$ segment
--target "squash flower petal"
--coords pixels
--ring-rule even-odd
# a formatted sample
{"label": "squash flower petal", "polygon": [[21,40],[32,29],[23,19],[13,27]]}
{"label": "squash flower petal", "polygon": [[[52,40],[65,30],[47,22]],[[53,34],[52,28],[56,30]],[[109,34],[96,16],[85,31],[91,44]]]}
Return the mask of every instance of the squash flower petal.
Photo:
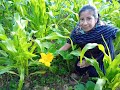
{"label": "squash flower petal", "polygon": [[41,59],[38,61],[44,64],[46,65],[44,66],[50,67],[50,62],[52,61],[54,57],[52,53],[44,54],[46,53],[41,53]]}
{"label": "squash flower petal", "polygon": [[51,63],[50,65],[50,62],[45,62],[45,66],[50,67]]}

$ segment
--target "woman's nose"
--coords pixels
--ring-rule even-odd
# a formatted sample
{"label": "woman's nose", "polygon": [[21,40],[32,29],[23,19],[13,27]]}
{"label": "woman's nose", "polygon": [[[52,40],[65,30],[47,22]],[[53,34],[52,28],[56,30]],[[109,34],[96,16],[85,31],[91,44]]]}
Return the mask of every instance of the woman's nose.
{"label": "woman's nose", "polygon": [[85,26],[87,23],[87,21],[85,19],[83,23]]}

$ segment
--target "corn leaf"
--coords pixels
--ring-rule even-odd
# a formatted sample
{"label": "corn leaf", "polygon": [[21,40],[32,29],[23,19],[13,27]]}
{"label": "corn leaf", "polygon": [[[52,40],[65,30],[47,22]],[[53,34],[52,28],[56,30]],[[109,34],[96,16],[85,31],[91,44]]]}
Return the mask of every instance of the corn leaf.
{"label": "corn leaf", "polygon": [[15,53],[17,52],[14,45],[13,41],[9,39],[8,39],[4,41],[2,41],[2,43],[6,48],[8,51]]}
{"label": "corn leaf", "polygon": [[7,72],[13,68],[15,66],[0,66],[0,74],[3,74]]}
{"label": "corn leaf", "polygon": [[94,90],[103,90],[103,87],[106,82],[104,79],[98,79],[95,86]]}
{"label": "corn leaf", "polygon": [[82,63],[82,58],[83,58],[85,53],[87,50],[95,48],[98,44],[96,43],[87,43],[89,44],[85,45],[86,46],[82,49],[80,57],[80,63]]}
{"label": "corn leaf", "polygon": [[54,32],[52,33],[47,36],[42,38],[42,40],[47,39],[52,40],[50,39],[55,39],[64,38],[68,38],[68,36],[64,36],[56,32]]}
{"label": "corn leaf", "polygon": [[104,75],[102,71],[99,66],[99,64],[95,59],[91,59],[86,57],[84,57],[87,62],[93,66],[94,66],[94,67],[96,70],[100,78],[103,77],[104,77]]}

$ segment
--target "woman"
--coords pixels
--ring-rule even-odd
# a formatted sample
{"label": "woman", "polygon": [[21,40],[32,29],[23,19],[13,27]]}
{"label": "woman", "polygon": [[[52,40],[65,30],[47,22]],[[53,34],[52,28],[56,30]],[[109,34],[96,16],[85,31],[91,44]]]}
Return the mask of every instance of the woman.
{"label": "woman", "polygon": [[[117,29],[114,27],[109,25],[103,24],[105,23],[100,22],[99,18],[100,18],[97,10],[94,6],[88,5],[84,5],[86,6],[83,6],[79,12],[79,16],[80,20],[78,24],[74,30],[72,32],[70,36],[73,42],[73,44],[77,44],[81,49],[88,43],[96,43],[104,45],[105,49],[106,49],[106,53],[107,53],[107,49],[104,41],[103,40],[102,36],[103,36],[109,48],[112,60],[114,57],[114,47],[112,41],[114,38],[115,40],[115,36]],[[82,64],[79,63],[79,60],[78,60],[75,66],[76,66],[76,71],[81,75],[88,73],[90,77],[97,77],[98,75],[94,67],[88,64],[87,64],[85,60],[82,61]],[[90,50],[85,53],[85,56],[89,58],[95,58],[98,62],[101,69],[104,73],[103,59],[104,54],[96,47],[95,48]],[[67,50],[71,47],[71,43],[69,39],[66,44],[59,49],[60,50]]]}

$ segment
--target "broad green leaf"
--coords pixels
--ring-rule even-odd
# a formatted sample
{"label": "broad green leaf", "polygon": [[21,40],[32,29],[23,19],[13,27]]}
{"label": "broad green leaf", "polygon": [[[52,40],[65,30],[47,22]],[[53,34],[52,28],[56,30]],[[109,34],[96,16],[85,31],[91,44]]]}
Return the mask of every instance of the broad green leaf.
{"label": "broad green leaf", "polygon": [[101,44],[98,45],[98,47],[104,54],[104,56],[103,61],[105,70],[107,70],[107,69],[111,63],[112,60],[111,57],[110,51],[108,46],[102,34],[102,38],[106,46],[108,52],[108,56],[106,53],[103,45]]}
{"label": "broad green leaf", "polygon": [[80,54],[80,64],[82,61],[83,56],[85,58],[87,62],[94,66],[96,70],[100,77],[103,77],[104,75],[102,71],[99,66],[98,62],[94,59],[92,59],[85,57],[84,56],[84,55],[87,50],[95,48],[95,47],[99,45],[96,43],[89,43],[86,45],[85,46],[82,50]]}
{"label": "broad green leaf", "polygon": [[91,59],[86,57],[84,57],[86,61],[92,65],[92,67],[93,65],[96,70],[99,76],[100,77],[104,77],[104,75],[102,71],[99,66],[99,64],[95,59]]}
{"label": "broad green leaf", "polygon": [[119,68],[113,69],[115,68],[111,68],[109,67],[106,71],[105,78],[106,76],[110,83],[113,79],[114,79],[116,74],[119,73],[117,69]]}
{"label": "broad green leaf", "polygon": [[87,43],[83,49],[82,49],[80,57],[80,63],[82,63],[82,58],[83,58],[85,53],[87,50],[95,48],[98,44],[96,43],[88,43],[88,45]]}
{"label": "broad green leaf", "polygon": [[73,56],[69,54],[68,53],[64,59],[66,60],[70,60],[73,59]]}
{"label": "broad green leaf", "polygon": [[52,40],[50,39],[54,39],[65,38],[69,38],[66,36],[64,36],[56,32],[54,32],[52,33],[47,36],[42,38],[42,40],[47,39]]}
{"label": "broad green leaf", "polygon": [[35,41],[39,46],[41,50],[42,53],[43,51],[43,49],[44,47],[40,41],[41,40],[37,40],[37,38]]}
{"label": "broad green leaf", "polygon": [[116,82],[114,86],[113,85],[112,90],[119,90],[120,88],[120,81]]}
{"label": "broad green leaf", "polygon": [[98,44],[98,46],[99,50],[101,50],[104,54],[105,52],[105,50],[103,45],[102,44]]}
{"label": "broad green leaf", "polygon": [[109,87],[110,87],[114,90],[116,90],[116,86],[117,88],[120,84],[120,73],[119,73],[115,75],[113,79],[112,78],[110,85],[109,83]]}
{"label": "broad green leaf", "polygon": [[103,62],[105,70],[109,69],[108,68],[111,64],[111,59],[109,58],[112,58],[105,53],[104,55]]}
{"label": "broad green leaf", "polygon": [[74,50],[69,54],[76,56],[80,56],[80,52],[81,54],[80,50]]}
{"label": "broad green leaf", "polygon": [[119,72],[118,69],[116,68],[119,68],[120,62],[120,54],[118,54],[115,58],[110,65],[106,70],[106,75],[108,79],[109,77],[110,81],[113,77],[114,79],[114,77],[117,73],[120,72],[120,70]]}
{"label": "broad green leaf", "polygon": [[3,74],[7,72],[13,68],[15,67],[13,66],[0,66],[0,74]]}
{"label": "broad green leaf", "polygon": [[105,85],[106,81],[103,79],[98,79],[96,83],[95,88],[94,90],[103,90],[103,86]]}
{"label": "broad green leaf", "polygon": [[96,84],[91,81],[88,81],[85,86],[86,86],[86,89],[89,90],[94,90],[95,85]]}
{"label": "broad green leaf", "polygon": [[68,53],[70,52],[66,51],[60,51],[59,53],[65,60],[69,60],[73,58],[73,56]]}
{"label": "broad green leaf", "polygon": [[45,48],[49,49],[51,47],[52,43],[50,42],[44,42],[42,43]]}
{"label": "broad green leaf", "polygon": [[85,90],[85,88],[83,84],[78,84],[74,86],[74,89],[77,90]]}
{"label": "broad green leaf", "polygon": [[120,54],[118,54],[112,62],[110,67],[114,68],[119,67],[120,63]]}
{"label": "broad green leaf", "polygon": [[14,45],[13,41],[9,39],[6,40],[1,42],[5,45],[3,46],[6,46],[6,49],[11,52],[16,53],[17,52]]}

